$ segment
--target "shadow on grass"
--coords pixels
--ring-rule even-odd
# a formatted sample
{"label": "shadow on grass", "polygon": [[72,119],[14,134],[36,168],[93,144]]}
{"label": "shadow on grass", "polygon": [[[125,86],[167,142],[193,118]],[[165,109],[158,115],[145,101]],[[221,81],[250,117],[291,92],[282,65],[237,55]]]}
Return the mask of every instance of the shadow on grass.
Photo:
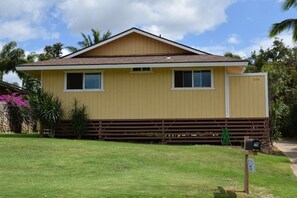
{"label": "shadow on grass", "polygon": [[237,198],[237,196],[235,192],[234,191],[226,190],[222,187],[218,186],[218,188],[214,193],[214,198]]}
{"label": "shadow on grass", "polygon": [[0,131],[0,138],[38,138],[40,137],[38,133],[25,134],[21,133],[20,134],[16,133],[1,133]]}

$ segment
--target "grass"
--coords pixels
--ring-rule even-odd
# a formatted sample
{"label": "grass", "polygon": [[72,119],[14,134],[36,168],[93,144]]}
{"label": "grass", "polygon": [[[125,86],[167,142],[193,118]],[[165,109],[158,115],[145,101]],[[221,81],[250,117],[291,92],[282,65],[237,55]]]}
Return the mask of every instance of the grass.
{"label": "grass", "polygon": [[39,138],[35,135],[13,134],[0,134],[0,197],[297,197],[297,179],[293,176],[288,159],[284,156],[274,156],[263,154],[255,155],[257,172],[250,174],[250,196],[239,192],[243,190],[243,156],[240,148],[200,145],[202,146],[178,146],[147,144],[121,143],[98,141],[84,141],[57,139]]}

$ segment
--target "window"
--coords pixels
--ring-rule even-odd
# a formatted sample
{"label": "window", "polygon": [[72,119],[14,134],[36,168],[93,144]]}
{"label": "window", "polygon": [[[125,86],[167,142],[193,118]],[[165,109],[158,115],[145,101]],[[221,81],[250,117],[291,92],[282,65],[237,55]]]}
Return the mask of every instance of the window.
{"label": "window", "polygon": [[86,72],[80,73],[72,73],[68,72],[70,73],[66,73],[66,90],[101,90],[102,88],[102,73],[100,72],[88,73],[90,72],[84,73]]}
{"label": "window", "polygon": [[144,67],[140,68],[132,68],[132,72],[151,72],[151,68],[147,67]]}
{"label": "window", "polygon": [[212,86],[212,77],[211,70],[184,70],[186,71],[175,70],[174,73],[174,88],[211,88]]}
{"label": "window", "polygon": [[85,89],[101,89],[101,73],[85,73]]}
{"label": "window", "polygon": [[67,89],[82,89],[83,87],[83,73],[67,73]]}

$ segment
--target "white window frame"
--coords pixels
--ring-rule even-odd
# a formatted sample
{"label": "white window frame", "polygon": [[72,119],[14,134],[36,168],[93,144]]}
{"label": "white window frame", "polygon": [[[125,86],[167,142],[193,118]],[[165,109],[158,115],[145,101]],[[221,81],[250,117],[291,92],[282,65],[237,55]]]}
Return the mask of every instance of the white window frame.
{"label": "white window frame", "polygon": [[[95,92],[104,91],[104,83],[103,85],[104,80],[104,76],[103,71],[97,70],[94,70],[90,71],[65,71],[64,74],[64,92]],[[101,75],[101,88],[99,89],[85,89],[85,74],[89,74],[87,73],[100,73]],[[83,75],[83,82],[82,89],[67,89],[67,74],[70,73],[82,73]]]}
{"label": "white window frame", "polygon": [[[215,89],[214,86],[214,80],[213,69],[209,68],[198,69],[194,68],[190,68],[182,69],[184,68],[179,68],[177,69],[172,69],[172,86],[171,90],[211,90]],[[204,71],[207,70],[211,72],[211,86],[209,87],[194,87],[194,74],[193,76],[194,71]],[[175,87],[175,71],[192,71],[192,87]]]}

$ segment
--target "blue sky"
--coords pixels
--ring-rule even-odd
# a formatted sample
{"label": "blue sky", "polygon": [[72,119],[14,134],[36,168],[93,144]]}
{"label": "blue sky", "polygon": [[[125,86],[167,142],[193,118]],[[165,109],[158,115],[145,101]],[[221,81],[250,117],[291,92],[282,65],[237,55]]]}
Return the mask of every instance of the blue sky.
{"label": "blue sky", "polygon": [[[244,57],[248,57],[252,51],[269,47],[273,41],[268,36],[268,32],[272,23],[280,21],[287,18],[296,18],[297,14],[296,8],[286,12],[281,9],[281,0],[159,0],[65,0],[53,0],[49,1],[45,0],[0,0],[0,48],[6,43],[13,40],[17,41],[19,47],[23,48],[28,53],[34,51],[40,54],[45,45],[51,45],[57,42],[61,42],[66,46],[71,45],[75,46],[81,38],[80,32],[88,33],[91,28],[99,29],[104,32],[110,30],[114,35],[132,27],[136,27],[176,41],[211,53],[221,55],[228,51],[238,54]],[[294,45],[291,38],[290,32],[286,32],[280,36],[288,46]],[[5,75],[3,80],[11,82],[19,81],[14,74]],[[62,52],[66,54],[67,50]]]}

